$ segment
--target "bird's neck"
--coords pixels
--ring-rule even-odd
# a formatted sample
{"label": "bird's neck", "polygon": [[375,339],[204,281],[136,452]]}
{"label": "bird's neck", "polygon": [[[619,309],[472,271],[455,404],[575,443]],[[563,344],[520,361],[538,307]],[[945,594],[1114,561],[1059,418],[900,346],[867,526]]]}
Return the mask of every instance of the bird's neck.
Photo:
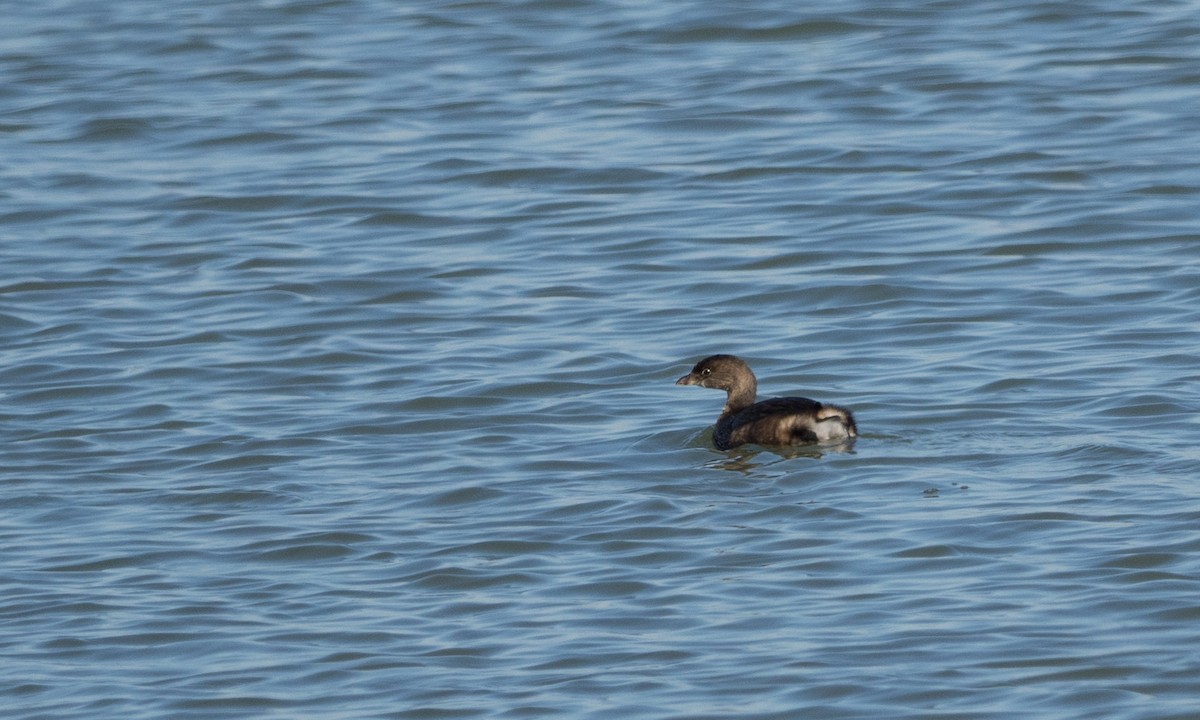
{"label": "bird's neck", "polygon": [[756,381],[751,378],[728,389],[727,400],[722,412],[723,417],[735,414],[754,404],[756,397]]}

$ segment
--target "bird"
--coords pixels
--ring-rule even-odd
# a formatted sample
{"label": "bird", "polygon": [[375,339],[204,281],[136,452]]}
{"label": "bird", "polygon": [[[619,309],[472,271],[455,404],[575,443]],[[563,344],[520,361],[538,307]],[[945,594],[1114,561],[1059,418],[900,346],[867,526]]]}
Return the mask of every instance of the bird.
{"label": "bird", "polygon": [[802,397],[781,397],[756,402],[757,380],[749,366],[738,356],[718,353],[697,362],[690,372],[677,380],[675,385],[691,385],[727,391],[727,400],[713,430],[713,442],[718,450],[727,450],[749,443],[772,446],[844,441],[857,437],[857,429],[852,413],[846,408]]}

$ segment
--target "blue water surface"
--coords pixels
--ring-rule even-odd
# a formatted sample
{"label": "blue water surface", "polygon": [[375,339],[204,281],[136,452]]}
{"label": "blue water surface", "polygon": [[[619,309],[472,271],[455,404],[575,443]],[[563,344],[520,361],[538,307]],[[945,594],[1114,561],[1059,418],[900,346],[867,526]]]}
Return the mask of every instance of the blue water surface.
{"label": "blue water surface", "polygon": [[[8,7],[0,41],[0,457],[0,702],[7,718],[1011,718],[1183,720],[1200,708],[1200,430],[1197,355],[1200,291],[1200,5],[1179,1],[814,3],[297,0],[191,3],[54,0]],[[738,353],[756,369],[761,395],[806,395],[854,408],[862,435],[851,447],[713,449],[709,430],[723,402],[719,392],[672,385],[698,359],[714,352]]]}

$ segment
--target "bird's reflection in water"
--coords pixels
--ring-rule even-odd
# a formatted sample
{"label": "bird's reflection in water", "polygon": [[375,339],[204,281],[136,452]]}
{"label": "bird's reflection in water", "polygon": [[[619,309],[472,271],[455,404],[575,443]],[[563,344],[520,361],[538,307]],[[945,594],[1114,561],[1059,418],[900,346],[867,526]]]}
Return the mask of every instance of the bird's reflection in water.
{"label": "bird's reflection in water", "polygon": [[705,463],[705,467],[748,473],[756,469],[766,467],[797,458],[819,459],[829,453],[852,454],[856,438],[851,438],[841,442],[784,446],[772,446],[744,445],[729,451],[716,451],[721,456]]}

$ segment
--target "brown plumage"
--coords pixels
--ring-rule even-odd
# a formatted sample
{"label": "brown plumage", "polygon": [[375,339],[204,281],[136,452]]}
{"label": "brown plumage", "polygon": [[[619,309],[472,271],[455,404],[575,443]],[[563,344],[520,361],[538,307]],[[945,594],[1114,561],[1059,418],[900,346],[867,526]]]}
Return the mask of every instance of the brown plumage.
{"label": "brown plumage", "polygon": [[801,397],[784,397],[755,402],[757,389],[756,378],[747,364],[736,356],[719,354],[703,359],[695,365],[691,372],[675,381],[677,385],[691,385],[726,390],[728,399],[714,427],[713,442],[718,449],[725,450],[747,443],[766,445],[792,445],[817,442],[840,441],[858,436],[852,412],[844,408]]}

